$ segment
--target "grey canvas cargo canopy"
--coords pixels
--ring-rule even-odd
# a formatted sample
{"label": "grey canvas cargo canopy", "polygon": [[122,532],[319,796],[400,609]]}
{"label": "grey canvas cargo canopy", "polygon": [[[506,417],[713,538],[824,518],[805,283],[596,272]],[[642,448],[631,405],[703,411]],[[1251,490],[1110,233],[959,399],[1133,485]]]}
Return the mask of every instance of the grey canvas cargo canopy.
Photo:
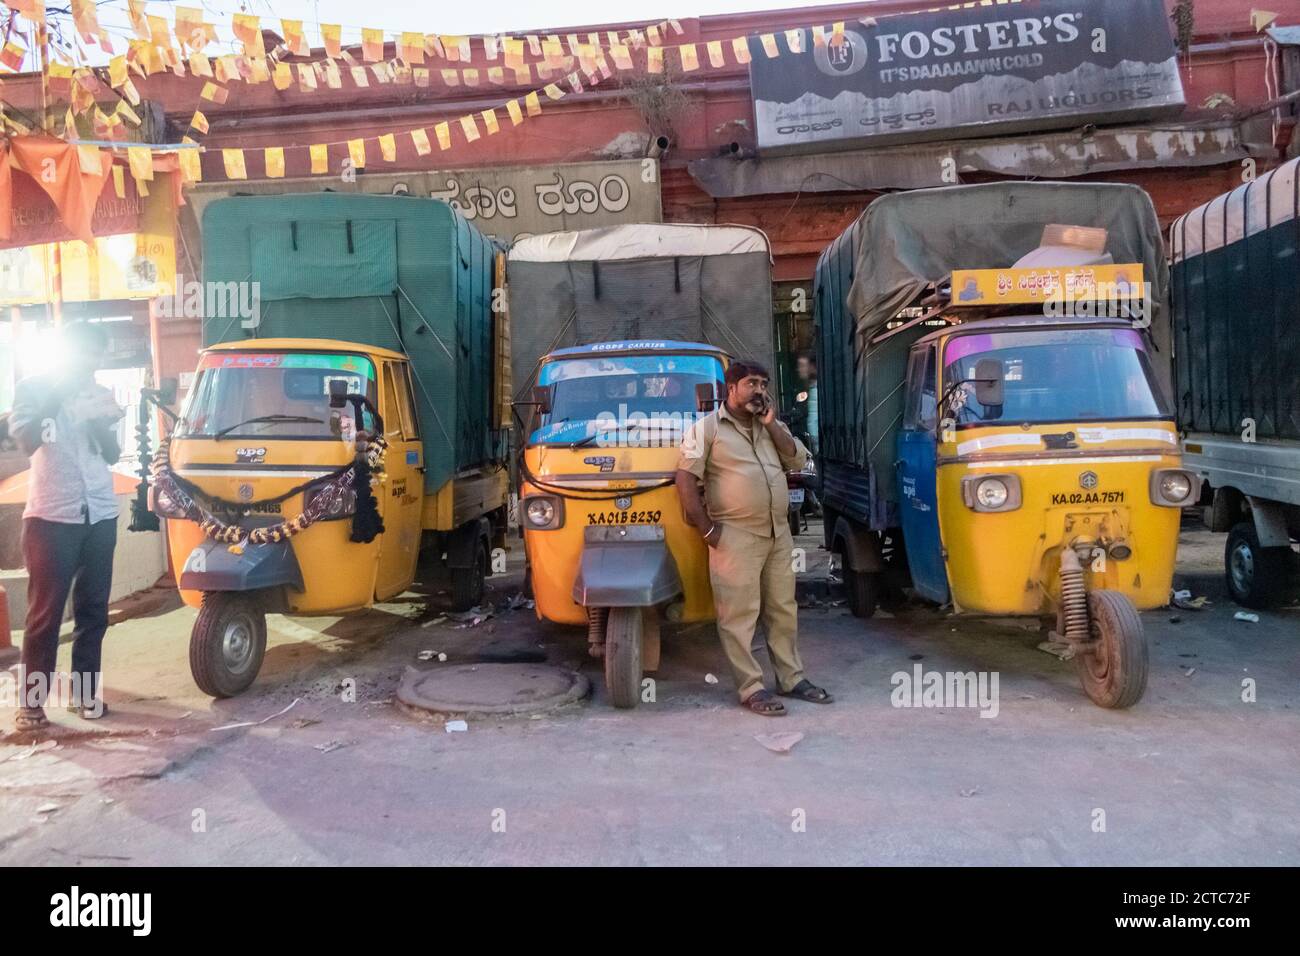
{"label": "grey canvas cargo canopy", "polygon": [[1006,268],[1038,246],[1045,226],[1051,222],[1107,229],[1107,250],[1115,263],[1142,262],[1157,313],[1152,318],[1152,336],[1160,355],[1154,364],[1167,366],[1170,360],[1167,301],[1168,275],[1159,223],[1149,197],[1141,188],[1125,183],[996,183],[921,190],[888,195],[875,200],[852,227],[831,246],[851,241],[852,276],[845,301],[861,332],[870,334],[891,320],[929,285],[945,280],[956,269]]}
{"label": "grey canvas cargo canopy", "polygon": [[656,223],[623,225],[534,236],[519,240],[510,251],[507,265],[512,326],[512,362],[517,396],[531,384],[541,356],[558,348],[627,339],[666,339],[708,343],[735,357],[753,358],[771,364],[774,352],[771,289],[771,260],[769,243],[762,231],[748,227]]}

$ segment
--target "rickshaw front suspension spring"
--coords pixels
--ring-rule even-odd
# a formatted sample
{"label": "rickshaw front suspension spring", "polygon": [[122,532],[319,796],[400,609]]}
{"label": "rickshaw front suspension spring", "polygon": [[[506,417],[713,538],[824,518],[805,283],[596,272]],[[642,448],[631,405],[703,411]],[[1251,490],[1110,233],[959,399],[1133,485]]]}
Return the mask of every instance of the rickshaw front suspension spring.
{"label": "rickshaw front suspension spring", "polygon": [[1063,638],[1073,642],[1086,642],[1090,637],[1086,587],[1084,581],[1082,567],[1073,549],[1067,548],[1062,551],[1060,569],[1060,582],[1061,604],[1064,627]]}
{"label": "rickshaw front suspension spring", "polygon": [[588,652],[590,657],[597,658],[603,657],[604,652],[605,630],[608,613],[608,608],[598,608],[588,607],[587,611],[588,619]]}

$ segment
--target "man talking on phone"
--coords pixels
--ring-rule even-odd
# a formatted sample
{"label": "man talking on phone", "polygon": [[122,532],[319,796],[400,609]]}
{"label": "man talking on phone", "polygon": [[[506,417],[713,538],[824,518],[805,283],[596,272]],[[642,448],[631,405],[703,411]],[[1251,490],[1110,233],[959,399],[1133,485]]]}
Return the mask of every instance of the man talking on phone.
{"label": "man talking on phone", "polygon": [[751,650],[756,624],[762,618],[779,696],[829,704],[833,697],[805,677],[797,645],[797,608],[792,557],[793,541],[789,531],[786,472],[803,468],[809,452],[776,417],[775,405],[768,394],[769,374],[760,364],[736,360],[725,371],[726,397],[718,409],[695,422],[683,437],[675,483],[687,517],[707,542],[718,633],[734,675],[742,705],[763,716],[784,716],[785,705],[764,686],[762,670]]}

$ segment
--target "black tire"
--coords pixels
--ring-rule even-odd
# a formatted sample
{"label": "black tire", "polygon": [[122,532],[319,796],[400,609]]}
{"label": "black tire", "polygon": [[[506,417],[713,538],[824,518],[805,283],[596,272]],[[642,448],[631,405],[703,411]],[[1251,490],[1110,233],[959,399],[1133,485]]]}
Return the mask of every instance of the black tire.
{"label": "black tire", "polygon": [[614,707],[622,709],[636,708],[639,700],[643,674],[642,661],[642,645],[645,611],[641,608],[610,608],[608,614],[605,633],[604,654],[606,687]]}
{"label": "black tire", "polygon": [[480,605],[484,598],[486,577],[488,568],[488,557],[486,544],[480,540],[477,545],[473,564],[466,568],[453,568],[450,573],[452,589],[452,610],[462,612]]}
{"label": "black tire", "polygon": [[854,617],[865,619],[871,618],[879,606],[882,588],[880,574],[872,572],[856,572],[843,565],[842,571],[848,608]]}
{"label": "black tire", "polygon": [[1093,702],[1104,708],[1117,709],[1130,707],[1140,700],[1146,689],[1149,665],[1148,647],[1139,615],[1131,600],[1124,593],[1108,590],[1097,590],[1088,593],[1091,637],[1099,641],[1096,650],[1078,654],[1074,658],[1083,689]]}
{"label": "black tire", "polygon": [[1294,587],[1293,571],[1295,559],[1290,547],[1261,547],[1253,522],[1248,520],[1235,524],[1229,532],[1225,548],[1225,580],[1232,599],[1241,606],[1257,609],[1268,609],[1287,603]]}
{"label": "black tire", "polygon": [[788,510],[788,522],[790,530],[792,536],[797,536],[801,533],[802,525],[800,513],[798,509],[792,508]]}
{"label": "black tire", "polygon": [[228,698],[240,694],[254,682],[264,659],[266,646],[266,627],[264,610],[255,595],[231,592],[206,592],[192,632],[189,653],[192,676],[200,690],[215,698]]}

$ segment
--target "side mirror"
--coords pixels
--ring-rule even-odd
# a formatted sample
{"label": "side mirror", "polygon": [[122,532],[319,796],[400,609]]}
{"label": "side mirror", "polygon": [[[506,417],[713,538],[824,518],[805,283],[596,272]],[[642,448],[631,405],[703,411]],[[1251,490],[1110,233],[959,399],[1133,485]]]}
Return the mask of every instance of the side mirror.
{"label": "side mirror", "polygon": [[177,398],[178,390],[178,379],[174,377],[162,378],[158,392],[158,397],[160,402],[166,405],[174,404]]}
{"label": "side mirror", "polygon": [[532,402],[537,408],[537,415],[549,415],[552,409],[552,390],[551,386],[534,386],[532,389]]}
{"label": "side mirror", "polygon": [[706,413],[712,411],[717,402],[715,387],[714,383],[710,382],[696,383],[695,389],[696,405],[699,412]]}
{"label": "side mirror", "polygon": [[1004,369],[1001,361],[994,359],[981,359],[976,363],[975,376],[975,396],[977,401],[986,408],[1001,406],[1004,402]]}
{"label": "side mirror", "polygon": [[329,406],[336,409],[343,408],[347,404],[348,388],[347,381],[341,378],[336,378],[329,381]]}

